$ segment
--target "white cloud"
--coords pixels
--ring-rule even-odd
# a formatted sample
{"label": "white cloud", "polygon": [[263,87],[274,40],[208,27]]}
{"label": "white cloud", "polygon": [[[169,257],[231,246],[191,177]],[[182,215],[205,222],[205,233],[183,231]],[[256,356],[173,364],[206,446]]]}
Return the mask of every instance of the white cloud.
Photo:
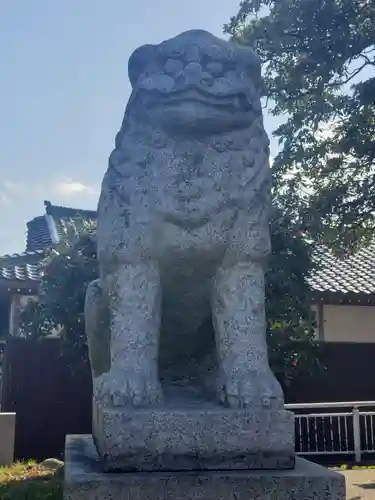
{"label": "white cloud", "polygon": [[11,205],[11,202],[9,198],[5,193],[1,193],[0,196],[0,205],[6,207]]}
{"label": "white cloud", "polygon": [[12,205],[12,201],[15,196],[20,194],[24,192],[24,184],[15,182],[6,179],[6,180],[0,182],[0,206],[4,207],[8,207]]}
{"label": "white cloud", "polygon": [[98,190],[95,187],[87,185],[77,181],[69,180],[65,180],[56,183],[54,187],[55,190],[59,195],[68,197],[70,196],[74,196],[78,194],[89,195],[94,195],[98,194]]}
{"label": "white cloud", "polygon": [[7,180],[3,181],[3,186],[6,191],[13,194],[17,194],[22,193],[25,191],[25,187],[23,183],[11,181],[12,180]]}
{"label": "white cloud", "polygon": [[0,206],[9,206],[12,204],[12,200],[26,193],[34,198],[45,197],[45,193],[52,192],[57,196],[64,198],[73,198],[78,196],[96,196],[99,192],[98,188],[70,178],[61,177],[56,179],[52,179],[44,183],[37,182],[33,182],[29,184],[18,182],[8,179],[0,181]]}

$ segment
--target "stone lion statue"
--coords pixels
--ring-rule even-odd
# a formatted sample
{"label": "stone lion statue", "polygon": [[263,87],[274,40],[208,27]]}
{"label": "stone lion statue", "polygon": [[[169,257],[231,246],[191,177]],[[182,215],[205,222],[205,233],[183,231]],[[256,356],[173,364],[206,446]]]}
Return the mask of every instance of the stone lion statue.
{"label": "stone lion statue", "polygon": [[[94,382],[94,397],[112,407],[161,405],[170,390],[190,390],[193,398],[214,399],[229,407],[242,408],[251,406],[282,407],[283,397],[281,389],[269,367],[266,341],[264,273],[270,246],[268,220],[270,201],[269,141],[264,129],[260,99],[261,72],[259,59],[250,48],[234,45],[199,29],[185,32],[158,45],[141,46],[129,59],[129,75],[132,91],[103,182],[98,208],[97,242],[100,278],[89,286],[86,299],[86,324]],[[213,328],[206,327],[212,319]]]}

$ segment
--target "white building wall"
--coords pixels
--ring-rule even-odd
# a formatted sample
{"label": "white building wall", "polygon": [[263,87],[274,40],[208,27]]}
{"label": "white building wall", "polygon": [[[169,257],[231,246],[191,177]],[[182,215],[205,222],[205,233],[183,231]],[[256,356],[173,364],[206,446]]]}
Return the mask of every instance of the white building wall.
{"label": "white building wall", "polygon": [[324,341],[343,342],[375,342],[375,306],[343,305],[323,305],[323,312]]}

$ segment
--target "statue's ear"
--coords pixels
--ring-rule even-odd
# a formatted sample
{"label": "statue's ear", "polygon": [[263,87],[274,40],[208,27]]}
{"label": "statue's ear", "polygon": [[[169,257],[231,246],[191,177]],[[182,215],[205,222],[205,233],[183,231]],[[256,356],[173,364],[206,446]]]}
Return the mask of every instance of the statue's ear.
{"label": "statue's ear", "polygon": [[156,52],[156,46],[149,44],[151,45],[144,45],[136,49],[132,54],[129,59],[128,66],[128,73],[130,81],[133,87],[134,87],[140,75],[144,71],[148,64],[153,58]]}
{"label": "statue's ear", "polygon": [[261,61],[257,54],[250,45],[237,45],[237,53],[239,59],[243,65],[247,70],[252,77],[255,86],[258,91],[262,95],[264,95],[264,87],[261,74]]}

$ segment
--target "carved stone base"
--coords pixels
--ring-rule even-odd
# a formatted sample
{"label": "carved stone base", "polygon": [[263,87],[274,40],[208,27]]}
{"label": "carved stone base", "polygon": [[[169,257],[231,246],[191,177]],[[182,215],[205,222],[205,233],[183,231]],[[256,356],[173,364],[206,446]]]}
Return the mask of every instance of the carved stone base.
{"label": "carved stone base", "polygon": [[64,500],[153,500],[157,499],[174,500],[196,499],[207,500],[231,500],[235,499],[242,500],[256,499],[261,500],[324,500],[345,500],[345,476],[297,457],[295,469],[291,470],[214,471],[196,472],[144,472],[122,473],[105,473],[101,470],[98,456],[91,436],[68,436],[66,442],[65,467]]}
{"label": "carved stone base", "polygon": [[107,409],[94,402],[93,409],[93,432],[95,443],[105,471],[167,471],[198,470],[285,469],[292,468],[295,462],[294,441],[294,415],[284,410],[272,411],[257,409],[235,410],[218,407],[195,409]]}

